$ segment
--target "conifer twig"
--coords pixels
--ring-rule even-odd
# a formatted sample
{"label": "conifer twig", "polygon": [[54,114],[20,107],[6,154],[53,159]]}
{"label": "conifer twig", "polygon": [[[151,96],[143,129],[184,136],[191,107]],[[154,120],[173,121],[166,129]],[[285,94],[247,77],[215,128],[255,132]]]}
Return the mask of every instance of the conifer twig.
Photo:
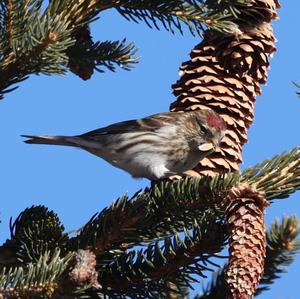
{"label": "conifer twig", "polygon": [[60,251],[58,248],[52,256],[47,252],[41,256],[37,262],[26,265],[8,269],[5,268],[0,271],[0,296],[7,298],[33,298],[39,296],[47,295],[51,297],[57,286],[57,282],[65,270],[70,260],[72,255],[68,254],[63,258],[60,257]]}
{"label": "conifer twig", "polygon": [[122,42],[102,42],[94,43],[91,38],[86,40],[78,38],[78,31],[96,19],[97,15],[106,9],[115,8],[128,19],[145,22],[151,27],[159,28],[158,21],[166,29],[174,32],[173,27],[182,32],[182,25],[186,25],[192,32],[203,31],[203,26],[210,27],[223,31],[231,32],[237,30],[234,20],[235,7],[239,7],[247,0],[240,0],[224,1],[224,5],[217,6],[212,9],[203,0],[174,0],[170,1],[162,0],[149,1],[141,0],[113,0],[109,1],[103,0],[71,0],[67,1],[51,0],[47,8],[42,11],[42,0],[27,1],[9,0],[5,3],[0,4],[0,52],[2,58],[0,62],[0,99],[4,94],[16,89],[10,86],[27,79],[29,75],[42,73],[47,75],[60,74],[65,74],[69,69],[85,80],[90,78],[94,70],[102,71],[102,66],[114,71],[114,65],[118,65],[127,71],[138,61],[135,56],[136,48],[131,44],[126,45]]}

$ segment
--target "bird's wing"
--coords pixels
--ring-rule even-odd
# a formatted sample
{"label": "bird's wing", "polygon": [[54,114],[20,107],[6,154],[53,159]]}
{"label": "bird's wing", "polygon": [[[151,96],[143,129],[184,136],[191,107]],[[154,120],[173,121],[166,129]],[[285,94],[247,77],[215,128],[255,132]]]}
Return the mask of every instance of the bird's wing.
{"label": "bird's wing", "polygon": [[171,118],[174,119],[174,113],[168,112],[154,115],[142,119],[136,120],[130,120],[117,123],[98,129],[83,134],[79,136],[85,138],[90,138],[92,139],[97,136],[102,135],[118,134],[134,132],[153,132],[159,129],[169,122]]}

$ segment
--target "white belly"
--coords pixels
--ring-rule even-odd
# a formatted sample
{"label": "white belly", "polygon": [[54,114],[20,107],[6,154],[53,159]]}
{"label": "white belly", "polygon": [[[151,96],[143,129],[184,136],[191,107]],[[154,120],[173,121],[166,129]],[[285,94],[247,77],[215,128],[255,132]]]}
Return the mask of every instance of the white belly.
{"label": "white belly", "polygon": [[171,175],[170,170],[166,168],[166,160],[162,156],[155,154],[140,153],[134,156],[130,159],[122,160],[118,160],[108,161],[112,164],[130,173],[133,177],[138,178],[145,177],[151,180],[156,180],[160,178],[167,177]]}

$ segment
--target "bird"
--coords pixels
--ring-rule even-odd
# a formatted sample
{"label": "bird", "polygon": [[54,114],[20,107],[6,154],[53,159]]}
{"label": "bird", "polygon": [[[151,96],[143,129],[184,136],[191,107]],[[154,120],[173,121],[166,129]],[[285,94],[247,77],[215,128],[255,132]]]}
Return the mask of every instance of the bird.
{"label": "bird", "polygon": [[120,122],[79,135],[73,136],[46,136],[20,135],[27,138],[24,142],[30,144],[43,144],[71,146],[83,149],[105,160],[115,167],[122,169],[129,173],[133,178],[146,178],[154,181],[180,175],[187,171],[192,169],[204,158],[211,153],[217,150],[226,131],[226,125],[221,116],[211,110],[205,109],[200,109],[191,111],[163,112],[143,118]]}

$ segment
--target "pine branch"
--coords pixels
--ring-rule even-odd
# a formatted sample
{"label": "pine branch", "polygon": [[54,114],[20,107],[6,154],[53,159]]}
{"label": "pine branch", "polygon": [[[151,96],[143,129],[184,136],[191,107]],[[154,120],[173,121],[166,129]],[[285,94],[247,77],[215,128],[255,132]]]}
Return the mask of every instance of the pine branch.
{"label": "pine branch", "polygon": [[267,200],[271,200],[275,199],[286,198],[295,192],[300,189],[300,148],[296,148],[292,150],[292,151],[278,155],[255,166],[249,168],[242,173],[242,177],[241,181],[253,186],[259,191],[263,192],[266,196]]}
{"label": "pine branch", "polygon": [[[46,293],[54,298],[75,292],[87,290],[87,294],[95,292],[114,292],[107,284],[118,275],[118,269],[126,276],[131,276],[133,280],[138,280],[140,284],[148,284],[149,280],[143,276],[147,274],[158,282],[156,286],[154,282],[150,284],[153,290],[149,289],[150,293],[160,294],[160,290],[167,287],[167,282],[174,281],[177,285],[188,286],[193,280],[191,274],[197,273],[202,276],[202,271],[207,270],[206,264],[211,263],[208,259],[218,253],[224,244],[225,232],[222,222],[215,223],[215,215],[204,216],[196,223],[195,221],[191,231],[184,229],[185,237],[182,241],[177,235],[165,239],[163,247],[157,242],[153,245],[149,245],[147,249],[139,252],[134,251],[115,256],[113,260],[107,260],[102,256],[97,257],[98,274],[96,275],[91,272],[95,266],[90,258],[77,261],[75,267],[73,258],[62,278],[59,263],[52,266],[52,280],[48,280],[49,285],[42,282],[43,277],[49,275],[43,269],[33,273],[31,267],[36,267],[31,263],[27,264],[31,272],[27,275],[20,267],[16,271],[10,266],[11,276],[7,276],[7,272],[4,267],[3,281],[9,284],[11,279],[20,272],[23,276],[18,276],[16,281],[20,281],[14,287],[2,289],[3,294],[9,298],[13,298],[18,294],[35,297]],[[46,213],[50,219],[55,215],[40,207],[29,209],[22,213],[11,227],[14,239],[19,235],[24,236],[24,231],[28,233],[27,227],[34,228],[49,239],[49,248],[54,244],[58,244],[51,236],[51,232],[38,228],[38,224],[42,223]],[[29,280],[38,278],[39,288],[35,289],[35,285],[29,285]],[[27,237],[34,243],[40,238],[34,236],[33,230]],[[59,227],[56,216],[52,221],[54,227]],[[87,255],[82,249],[83,257],[94,256],[92,252]],[[40,218],[38,222],[30,220],[30,216],[34,218]],[[132,261],[132,266],[126,264],[128,260]],[[90,284],[86,284],[86,280],[91,281],[93,289]],[[99,284],[95,280],[99,274]],[[57,255],[56,248],[52,254]],[[119,283],[114,285],[120,285],[121,281],[118,277]],[[29,252],[35,252],[31,247]],[[54,271],[59,271],[55,277]],[[138,288],[133,291],[138,294]],[[47,250],[46,257],[50,254]],[[123,292],[116,289],[117,293]],[[81,251],[78,250],[78,257]],[[45,257],[44,253],[39,253]],[[119,267],[124,267],[121,271]],[[59,247],[65,248],[65,245]]]}
{"label": "pine branch", "polygon": [[194,275],[205,277],[202,271],[209,270],[208,264],[215,266],[217,265],[211,262],[210,258],[219,252],[222,248],[225,242],[225,226],[221,223],[215,223],[213,219],[202,218],[197,224],[196,221],[191,232],[185,230],[183,240],[177,235],[165,239],[163,244],[155,243],[148,246],[145,250],[133,251],[124,254],[114,261],[105,265],[99,267],[99,282],[101,282],[101,288],[100,292],[113,298],[127,298],[126,296],[133,298],[140,296],[144,298],[164,298],[168,298],[169,282],[182,288],[191,286],[191,283],[196,281]]}
{"label": "pine branch", "polygon": [[68,237],[64,232],[64,228],[57,215],[53,212],[42,206],[33,207],[25,209],[17,218],[13,223],[10,223],[11,239],[6,241],[0,248],[0,268],[22,264],[22,263],[37,262],[41,255],[46,252],[53,253],[58,247],[62,253],[66,252]]}
{"label": "pine branch", "polygon": [[[247,183],[261,192],[266,192],[268,200],[285,197],[300,188],[300,151],[296,149],[288,153],[282,154],[246,170],[241,174],[218,175],[212,179],[206,177],[198,178],[188,178],[173,182],[166,181],[155,184],[150,188],[146,188],[143,192],[139,192],[130,199],[126,196],[119,199],[109,208],[104,209],[101,213],[95,215],[81,230],[78,236],[69,241],[67,246],[73,250],[89,248],[94,248],[98,256],[105,255],[108,250],[114,253],[121,252],[133,246],[162,239],[192,226],[195,220],[200,217],[214,215],[215,219],[223,219],[224,213],[221,203],[231,189],[241,183]],[[43,226],[34,222],[33,213],[29,218],[32,222],[30,229],[31,233],[25,233],[34,236],[43,236],[37,229]],[[41,216],[37,214],[37,219]]]}
{"label": "pine branch", "polygon": [[[12,236],[0,249],[0,258],[2,265],[15,265],[19,261],[36,261],[38,256],[49,250],[59,247],[65,252],[73,252],[79,249],[89,250],[97,256],[97,269],[100,277],[99,281],[102,286],[97,292],[111,292],[111,281],[115,278],[121,278],[120,269],[133,279],[132,283],[124,278],[125,288],[113,291],[124,296],[126,286],[135,285],[135,277],[138,276],[137,286],[148,284],[146,289],[151,296],[163,288],[166,292],[167,282],[176,283],[179,287],[189,286],[191,273],[201,274],[208,259],[220,250],[225,243],[225,232],[221,230],[210,230],[211,225],[222,225],[224,221],[224,200],[234,187],[249,184],[261,192],[265,190],[269,200],[274,198],[275,194],[280,197],[287,196],[299,188],[299,149],[287,153],[283,154],[247,170],[241,174],[219,175],[213,178],[204,177],[200,178],[193,178],[189,177],[175,182],[166,181],[154,184],[149,188],[136,194],[130,199],[126,196],[120,199],[109,208],[94,216],[80,231],[78,235],[69,240],[65,234],[57,216],[43,207],[34,207],[23,212],[11,226]],[[291,222],[287,222],[286,228],[290,233],[290,237],[276,238],[272,236],[285,230],[274,226],[268,242],[285,241],[286,247],[298,249],[298,245],[294,245],[293,241],[298,232],[295,225],[288,230]],[[140,251],[128,251],[132,246],[148,245],[147,249]],[[156,283],[150,286],[141,273],[149,275],[149,279],[156,278]],[[272,281],[278,272],[271,271],[266,282]],[[185,235],[184,241],[180,241],[176,235],[182,231]],[[272,262],[276,269],[278,260],[282,262],[285,258],[280,258]],[[212,252],[208,243],[216,245]],[[195,262],[202,265],[191,266]],[[137,294],[137,288],[131,290]],[[279,190],[274,190],[273,183]],[[287,172],[288,176],[283,175]]]}
{"label": "pine branch", "polygon": [[41,256],[36,263],[30,263],[22,267],[10,268],[8,271],[5,267],[0,273],[0,298],[24,298],[39,298],[46,295],[51,297],[51,295],[56,288],[57,282],[65,270],[72,256],[68,255],[63,258],[60,258],[60,250],[57,248],[52,256],[47,252]]}
{"label": "pine branch", "polygon": [[40,13],[41,6],[43,1],[41,0],[37,0],[33,1],[29,0],[24,1],[12,0],[6,0],[6,7],[3,3],[2,5],[4,16],[4,25],[7,29],[5,37],[7,43],[9,48],[10,48],[15,52],[19,51],[24,45],[23,40],[24,42],[23,32],[24,34],[24,28],[28,22],[31,22],[31,18],[35,18],[36,15]]}
{"label": "pine branch", "polygon": [[[80,234],[72,240],[80,248],[93,247],[98,257],[108,252],[112,252],[123,251],[135,245],[152,242],[155,240],[160,240],[183,229],[193,225],[194,221],[200,217],[205,216],[214,215],[215,219],[222,218],[222,212],[216,210],[216,204],[210,195],[209,182],[208,178],[187,178],[174,183],[167,181],[146,189],[142,192],[138,193],[131,199],[126,196],[119,199],[109,208],[105,209],[100,213],[94,216],[81,230]],[[228,182],[222,176],[219,181]],[[219,182],[219,188],[223,188],[223,184]]]}
{"label": "pine branch", "polygon": [[90,57],[96,61],[97,70],[100,72],[104,72],[101,68],[102,66],[107,68],[112,71],[115,71],[114,63],[121,67],[127,70],[131,69],[136,62],[137,64],[137,60],[134,56],[137,50],[132,43],[127,44],[125,39],[121,42],[117,41],[113,42],[108,41],[104,42],[99,42],[95,43],[94,47],[90,51]]}
{"label": "pine branch", "polygon": [[267,250],[267,257],[265,263],[265,270],[264,275],[260,283],[261,284],[257,291],[256,295],[260,294],[264,291],[269,289],[269,285],[274,283],[276,279],[280,278],[280,274],[288,272],[287,267],[295,261],[296,256],[300,251],[300,241],[298,238],[300,234],[300,227],[299,220],[294,216],[290,216],[288,217],[284,217],[281,222],[275,221],[271,226],[267,234],[267,239],[268,243]]}
{"label": "pine branch", "polygon": [[200,294],[195,296],[194,299],[226,299],[225,294],[224,273],[225,267],[222,267],[213,273],[213,275],[211,281],[208,285],[204,287],[201,296]]}
{"label": "pine branch", "polygon": [[126,70],[130,70],[138,61],[138,58],[134,58],[137,51],[133,43],[126,44],[126,40],[120,41],[114,41],[98,42],[94,43],[92,40],[88,29],[84,27],[76,34],[76,43],[67,50],[67,54],[69,58],[69,62],[68,65],[71,71],[78,75],[85,80],[89,79],[93,73],[94,69],[102,73],[104,72],[103,68],[107,68],[111,71],[115,71],[115,64]]}
{"label": "pine branch", "polygon": [[90,23],[96,17],[98,13],[107,9],[115,8],[123,16],[127,19],[137,22],[143,21],[149,26],[159,29],[158,21],[162,24],[164,28],[173,32],[173,26],[180,31],[182,31],[182,24],[186,24],[192,31],[202,30],[206,27],[232,33],[236,32],[237,27],[234,23],[234,19],[239,12],[239,9],[246,5],[250,5],[248,0],[213,0],[209,1],[199,0],[170,0],[172,1],[160,0],[149,1],[141,0],[102,0],[82,1],[70,0],[62,3],[58,0],[52,0],[47,10],[54,14],[61,14],[74,25]]}
{"label": "pine branch", "polygon": [[[264,274],[260,282],[260,285],[255,295],[256,296],[269,289],[268,285],[273,284],[276,279],[280,278],[280,274],[287,272],[287,267],[295,260],[296,256],[300,251],[300,241],[298,238],[300,234],[299,220],[294,216],[283,217],[282,222],[275,221],[271,226],[267,233],[267,247]],[[195,297],[195,299],[220,299],[225,298],[224,287],[224,267],[218,271],[214,273],[212,280],[203,291],[203,294]]]}
{"label": "pine branch", "polygon": [[[25,1],[21,1],[10,0],[6,6],[3,2],[0,8],[0,20],[4,27],[1,28],[0,51],[1,49],[0,72],[0,99],[6,93],[11,91],[16,88],[8,88],[12,85],[27,79],[29,75],[42,73],[48,75],[57,74],[61,75],[66,73],[69,63],[68,49],[76,43],[75,34],[86,22],[91,22],[93,16],[88,13],[90,10],[88,0],[80,4],[74,0],[62,2],[58,0],[51,2],[45,12],[42,15],[40,8],[41,4],[41,0]],[[96,43],[85,49],[86,54],[82,59],[94,60],[93,62],[95,67],[103,65],[114,70],[114,64],[123,65],[124,69],[128,69],[134,64],[136,59],[132,56],[136,51],[132,44],[127,45],[123,42],[108,42],[104,43]],[[76,15],[69,15],[74,8],[78,9]],[[73,18],[83,12],[81,17],[76,18],[76,23]],[[85,8],[87,14],[83,14]],[[105,49],[108,53],[102,53]]]}
{"label": "pine branch", "polygon": [[214,6],[213,10],[205,3],[208,1],[180,0],[165,1],[163,0],[150,1],[142,0],[123,0],[121,1],[115,1],[114,6],[122,16],[137,23],[144,22],[151,28],[161,29],[159,23],[167,30],[175,33],[175,29],[182,33],[183,33],[182,24],[186,25],[192,33],[198,33],[202,32],[207,28],[233,33],[238,31],[238,27],[230,19],[239,12],[235,7],[239,4],[245,4],[247,1],[232,1],[231,2],[221,1],[226,5]]}
{"label": "pine branch", "polygon": [[[114,42],[88,42],[80,46],[81,39],[76,39],[79,30],[94,20],[101,11],[111,8],[116,8],[125,18],[145,22],[151,27],[159,28],[158,22],[162,24],[164,28],[173,32],[175,28],[182,33],[182,25],[186,24],[192,32],[201,32],[206,27],[232,33],[239,30],[233,22],[238,10],[248,0],[230,0],[214,1],[208,5],[204,0],[174,0],[170,1],[162,0],[151,1],[139,0],[99,0],[85,1],[70,0],[66,1],[52,0],[45,11],[41,11],[42,0],[29,0],[23,1],[7,0],[0,5],[0,98],[17,87],[9,88],[13,85],[27,79],[29,75],[40,73],[50,75],[56,74],[63,75],[69,69],[84,79],[89,79],[95,69],[102,72],[104,67],[114,71],[116,64],[127,70],[131,68],[137,61],[134,55],[136,51],[132,44],[125,45],[124,41]],[[216,6],[214,2],[221,4]]]}
{"label": "pine branch", "polygon": [[21,38],[15,41],[16,46],[20,43],[23,46],[18,46],[6,53],[2,53],[3,58],[0,62],[0,96],[14,89],[9,89],[7,88],[13,84],[18,83],[26,79],[31,74],[37,73],[50,74],[64,74],[66,71],[66,66],[68,62],[68,58],[65,52],[74,42],[71,37],[71,31],[68,27],[68,23],[62,17],[51,18],[46,14],[40,16],[36,10],[35,15],[31,15],[28,19],[26,25],[23,25]]}
{"label": "pine branch", "polygon": [[248,169],[241,174],[218,175],[212,179],[205,177],[199,178],[187,178],[174,183],[168,182],[163,182],[137,194],[131,199],[126,196],[120,199],[109,208],[96,215],[84,226],[76,239],[79,243],[79,248],[93,247],[99,256],[109,250],[123,250],[144,242],[158,240],[176,232],[181,231],[184,226],[192,224],[194,219],[203,215],[212,213],[216,216],[223,217],[224,211],[219,207],[222,201],[233,187],[241,183],[247,183],[258,191],[266,194],[266,199],[270,201],[276,198],[287,197],[300,188],[300,152],[297,148],[290,152],[282,154]]}

